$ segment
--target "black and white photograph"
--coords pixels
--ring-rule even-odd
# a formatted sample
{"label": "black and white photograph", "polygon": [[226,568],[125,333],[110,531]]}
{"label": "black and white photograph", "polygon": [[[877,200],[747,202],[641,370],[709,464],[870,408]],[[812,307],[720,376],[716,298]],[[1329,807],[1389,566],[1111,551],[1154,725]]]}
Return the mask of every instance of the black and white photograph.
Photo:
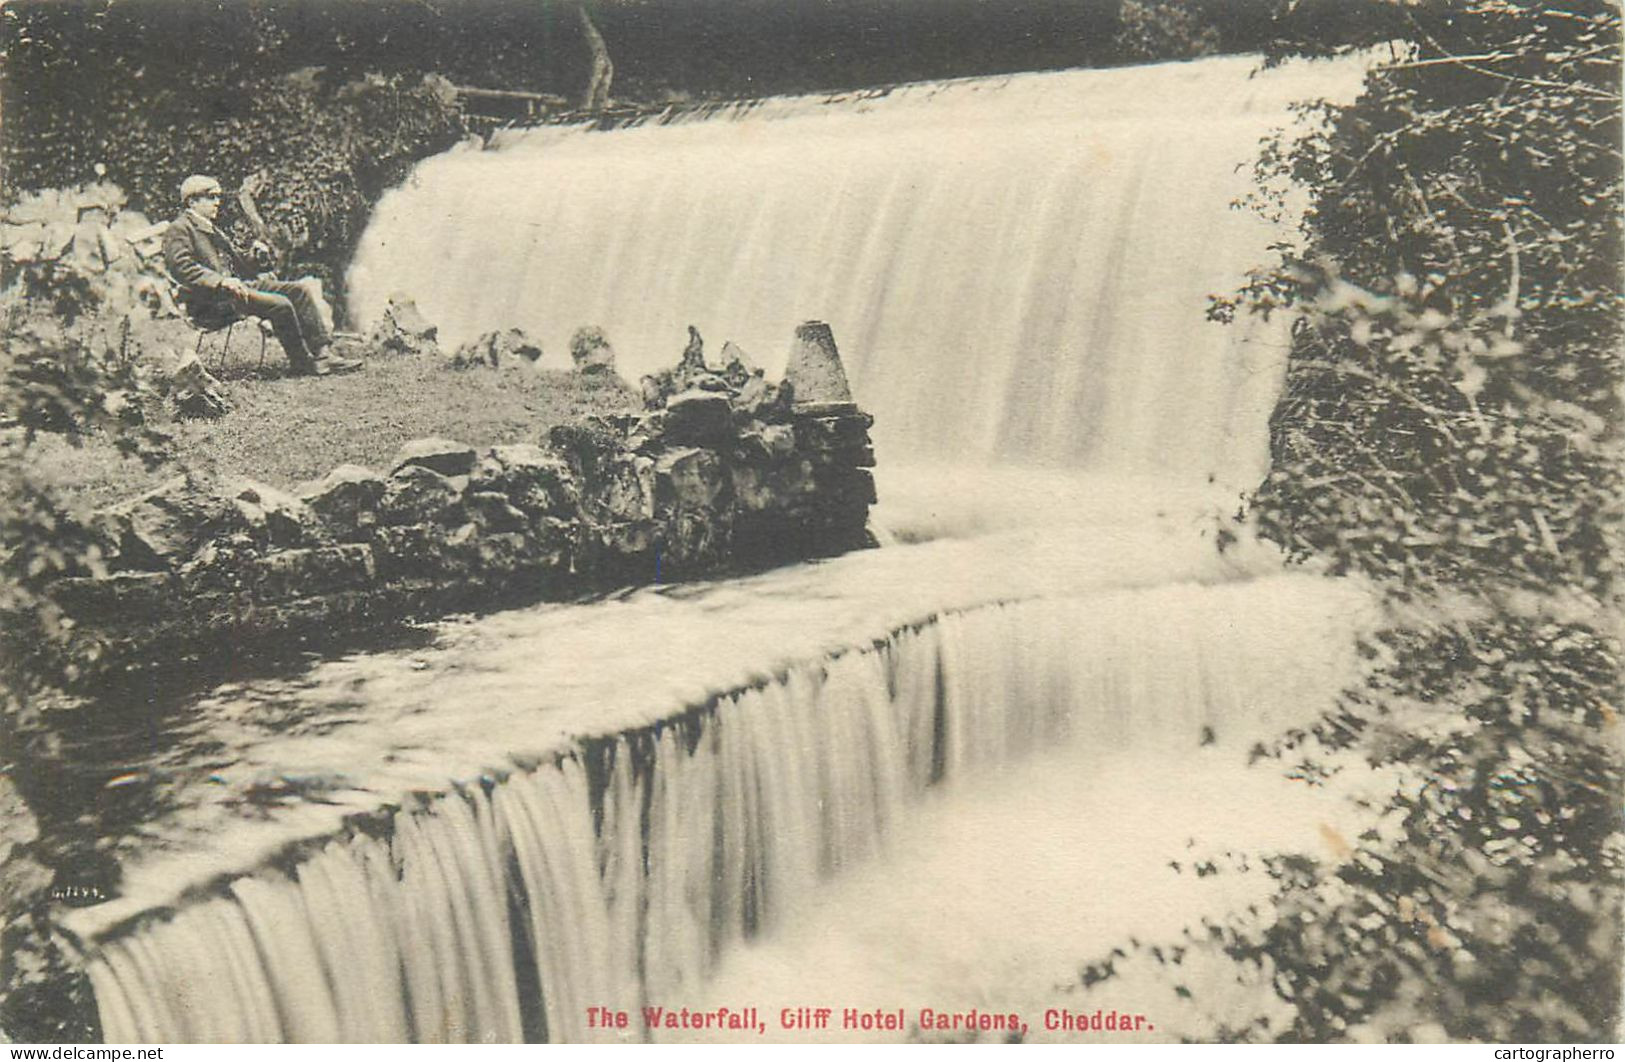
{"label": "black and white photograph", "polygon": [[1624,489],[1621,0],[6,0],[0,26],[0,1045],[9,1057],[161,1059],[171,1044],[1481,1044],[1501,1058],[1609,1058],[1625,1030],[1625,736],[1621,728]]}

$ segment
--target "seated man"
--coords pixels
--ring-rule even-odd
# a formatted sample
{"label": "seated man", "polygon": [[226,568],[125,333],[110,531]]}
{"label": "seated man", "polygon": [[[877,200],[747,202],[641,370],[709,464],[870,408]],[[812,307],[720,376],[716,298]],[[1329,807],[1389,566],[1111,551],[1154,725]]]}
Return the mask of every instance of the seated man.
{"label": "seated man", "polygon": [[183,181],[180,190],[184,211],[168,228],[163,245],[168,270],[181,287],[181,297],[191,314],[204,316],[223,313],[267,319],[286,353],[295,374],[323,375],[359,369],[361,362],[327,355],[326,349],[332,338],[312,283],[280,281],[266,276],[250,281],[238,277],[246,259],[214,223],[222,199],[221,185],[212,177],[194,174]]}

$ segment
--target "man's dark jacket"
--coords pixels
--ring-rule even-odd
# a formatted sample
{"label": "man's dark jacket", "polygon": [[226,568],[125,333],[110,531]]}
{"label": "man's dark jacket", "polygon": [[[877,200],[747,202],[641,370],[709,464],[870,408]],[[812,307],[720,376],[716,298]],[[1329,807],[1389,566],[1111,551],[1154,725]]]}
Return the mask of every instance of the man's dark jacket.
{"label": "man's dark jacket", "polygon": [[190,211],[185,211],[169,225],[162,246],[169,273],[182,287],[182,295],[190,305],[201,307],[220,299],[222,283],[237,276],[244,257],[224,234]]}

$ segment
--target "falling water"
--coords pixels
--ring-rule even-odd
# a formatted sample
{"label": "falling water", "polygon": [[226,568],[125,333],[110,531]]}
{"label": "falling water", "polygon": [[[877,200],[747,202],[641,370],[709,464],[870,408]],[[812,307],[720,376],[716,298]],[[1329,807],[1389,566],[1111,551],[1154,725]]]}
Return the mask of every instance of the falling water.
{"label": "falling water", "polygon": [[350,278],[356,315],[369,321],[397,289],[410,293],[451,344],[496,327],[520,326],[541,339],[554,364],[564,364],[570,330],[587,323],[607,327],[625,367],[634,374],[673,363],[691,322],[715,345],[730,337],[770,370],[779,366],[795,323],[808,317],[830,321],[862,402],[876,414],[882,468],[901,462],[1015,459],[1105,471],[1170,473],[1256,483],[1284,354],[1279,328],[1225,327],[1205,320],[1208,295],[1235,291],[1277,231],[1229,204],[1247,191],[1260,136],[1287,123],[1290,100],[1347,93],[1360,76],[1357,65],[1298,65],[1252,75],[1257,60],[1244,57],[1120,70],[1047,73],[920,85],[834,102],[806,99],[740,104],[691,118],[602,134],[574,129],[537,129],[432,160],[380,204]]}
{"label": "falling water", "polygon": [[[588,1007],[684,1006],[721,984],[768,986],[761,960],[821,894],[942,867],[909,859],[898,839],[940,831],[945,792],[1003,806],[979,786],[1036,756],[1050,771],[1015,783],[1026,792],[1070,794],[1100,778],[1100,799],[1138,800],[1122,763],[1187,763],[1204,744],[1236,763],[1252,742],[1313,718],[1343,683],[1362,614],[1358,590],[1215,553],[1183,513],[1190,483],[1244,484],[1258,473],[1283,355],[1278,333],[1208,324],[1206,295],[1234,289],[1274,234],[1229,201],[1247,188],[1243,166],[1293,98],[1348,93],[1358,69],[1296,66],[1250,77],[1253,60],[1229,59],[1122,71],[1050,73],[915,86],[857,97],[742,104],[605,133],[537,129],[431,160],[381,205],[350,280],[356,310],[369,319],[397,289],[411,293],[448,343],[516,324],[540,337],[556,366],[576,325],[603,324],[630,373],[670,364],[691,322],[716,345],[729,337],[768,365],[799,319],[831,321],[861,402],[876,414],[883,471],[909,461],[939,467],[881,485],[906,512],[890,524],[898,541],[936,540],[704,587],[486,617],[417,656],[378,653],[312,668],[297,690],[223,689],[190,707],[210,745],[166,777],[166,816],[129,842],[122,897],[63,918],[81,941],[109,1040],[572,1040],[652,1036],[590,1027]],[[855,925],[860,909],[891,909],[861,891],[823,925]]]}
{"label": "falling water", "polygon": [[1307,707],[1325,703],[1347,671],[1349,593],[1330,593],[1313,578],[1282,578],[1211,589],[1182,587],[985,606],[897,630],[872,645],[804,665],[670,719],[601,740],[581,741],[540,763],[417,799],[367,828],[350,830],[290,865],[228,880],[171,913],[109,935],[88,966],[109,1041],[571,1041],[627,1035],[589,1026],[589,1006],[640,1011],[696,999],[729,946],[768,932],[817,885],[877,854],[928,787],[952,787],[1045,749],[1083,748],[1080,770],[1103,770],[1110,755],[1132,751],[1186,754],[1206,740],[1236,751],[1305,717]]}

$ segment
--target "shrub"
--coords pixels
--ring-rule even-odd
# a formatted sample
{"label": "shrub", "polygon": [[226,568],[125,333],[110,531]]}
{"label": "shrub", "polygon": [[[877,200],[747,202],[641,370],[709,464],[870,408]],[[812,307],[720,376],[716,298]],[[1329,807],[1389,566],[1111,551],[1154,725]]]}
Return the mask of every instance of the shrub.
{"label": "shrub", "polygon": [[[1557,9],[1492,0],[1368,0],[1335,8],[1349,42],[1391,42],[1395,61],[1374,68],[1354,105],[1318,108],[1327,124],[1295,146],[1269,144],[1259,165],[1259,207],[1274,209],[1294,182],[1311,193],[1300,239],[1217,314],[1298,310],[1285,392],[1271,420],[1273,468],[1249,507],[1260,530],[1296,556],[1329,558],[1333,571],[1371,575],[1396,605],[1390,626],[1369,645],[1366,680],[1317,731],[1323,748],[1350,747],[1405,779],[1351,859],[1333,874],[1301,861],[1276,861],[1278,920],[1266,930],[1229,930],[1226,947],[1267,970],[1297,1016],[1283,1038],[1585,1040],[1611,1037],[1620,1015],[1621,761],[1606,729],[1617,725],[1620,510],[1620,8],[1608,0],[1586,0]],[[1329,50],[1290,29],[1333,12],[1322,2],[1289,3],[1281,53]]]}

